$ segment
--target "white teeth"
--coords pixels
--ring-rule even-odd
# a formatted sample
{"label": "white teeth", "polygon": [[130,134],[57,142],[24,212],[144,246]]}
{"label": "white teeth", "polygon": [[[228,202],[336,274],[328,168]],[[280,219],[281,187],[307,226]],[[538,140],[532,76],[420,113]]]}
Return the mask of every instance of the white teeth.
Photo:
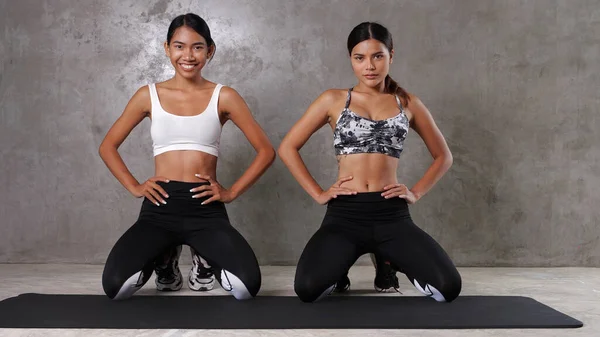
{"label": "white teeth", "polygon": [[195,66],[193,65],[191,65],[181,64],[181,66],[185,69],[191,69]]}

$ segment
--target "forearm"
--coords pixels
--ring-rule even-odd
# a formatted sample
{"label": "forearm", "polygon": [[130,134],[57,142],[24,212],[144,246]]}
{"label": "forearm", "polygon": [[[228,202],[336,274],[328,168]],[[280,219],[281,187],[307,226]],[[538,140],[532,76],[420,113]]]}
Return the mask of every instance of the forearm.
{"label": "forearm", "polygon": [[315,200],[323,191],[323,190],[309,172],[298,151],[298,150],[291,148],[280,148],[279,153],[280,157],[294,177],[305,191]]}
{"label": "forearm", "polygon": [[119,154],[116,147],[103,145],[99,150],[99,154],[102,159],[110,171],[121,184],[131,193],[133,187],[134,187],[140,184],[134,177],[128,169],[123,160]]}
{"label": "forearm", "polygon": [[233,195],[235,199],[242,194],[256,182],[265,172],[268,168],[273,162],[275,158],[275,152],[273,148],[268,148],[266,149],[259,150],[255,158],[251,164],[241,177],[233,184],[229,190]]}
{"label": "forearm", "polygon": [[451,166],[453,161],[451,153],[447,155],[443,155],[435,158],[433,162],[427,170],[422,178],[410,189],[413,194],[419,199],[425,195],[441,178],[448,170]]}

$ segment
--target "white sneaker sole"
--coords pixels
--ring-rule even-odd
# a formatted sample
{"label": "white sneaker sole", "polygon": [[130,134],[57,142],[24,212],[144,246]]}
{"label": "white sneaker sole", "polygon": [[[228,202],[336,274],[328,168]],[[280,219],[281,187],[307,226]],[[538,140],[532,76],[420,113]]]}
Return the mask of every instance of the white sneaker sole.
{"label": "white sneaker sole", "polygon": [[202,279],[199,281],[195,281],[194,278],[192,271],[190,269],[190,272],[188,276],[188,286],[190,290],[197,291],[209,291],[213,289],[214,288],[215,278],[214,276],[209,279]]}

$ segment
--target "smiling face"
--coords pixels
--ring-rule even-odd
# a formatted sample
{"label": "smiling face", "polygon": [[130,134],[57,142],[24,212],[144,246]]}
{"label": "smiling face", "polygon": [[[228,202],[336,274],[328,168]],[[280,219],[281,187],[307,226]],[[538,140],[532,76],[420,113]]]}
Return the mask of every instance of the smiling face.
{"label": "smiling face", "polygon": [[384,81],[389,72],[390,65],[392,62],[393,54],[393,50],[391,51],[381,42],[375,39],[368,39],[357,44],[352,50],[350,54],[351,62],[354,73],[358,80],[369,87],[375,87]]}
{"label": "smiling face", "polygon": [[175,69],[177,74],[185,78],[191,79],[199,75],[202,69],[212,56],[214,52],[214,46],[208,46],[206,39],[193,29],[187,26],[180,26],[174,33],[169,43],[165,41],[165,51]]}

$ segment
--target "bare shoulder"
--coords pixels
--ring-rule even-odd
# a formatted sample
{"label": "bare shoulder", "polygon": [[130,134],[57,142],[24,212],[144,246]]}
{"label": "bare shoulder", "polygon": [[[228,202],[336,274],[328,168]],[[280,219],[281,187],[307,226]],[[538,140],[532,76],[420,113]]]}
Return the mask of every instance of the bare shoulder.
{"label": "bare shoulder", "polygon": [[335,110],[339,106],[343,106],[345,103],[346,95],[347,91],[342,89],[329,89],[320,94],[320,96],[311,104],[319,110],[324,111],[328,111],[332,109]]}
{"label": "bare shoulder", "polygon": [[228,100],[235,99],[240,99],[242,98],[240,94],[234,89],[228,86],[222,86],[222,87],[219,95],[220,99]]}
{"label": "bare shoulder", "polygon": [[134,98],[145,99],[145,98],[149,99],[150,97],[150,92],[149,87],[148,85],[144,85],[137,89],[133,96],[131,97]]}
{"label": "bare shoulder", "polygon": [[338,103],[341,101],[345,102],[347,95],[348,90],[346,89],[328,89],[322,93],[320,97],[332,104]]}
{"label": "bare shoulder", "polygon": [[414,121],[415,117],[427,112],[426,108],[418,96],[407,92],[408,96],[408,101],[404,98],[400,98],[402,103],[405,108],[405,112],[411,123],[411,126]]}
{"label": "bare shoulder", "polygon": [[423,104],[418,96],[415,95],[411,93],[407,92],[409,100],[406,103],[404,98],[400,98],[403,102],[404,106],[410,109],[421,105]]}
{"label": "bare shoulder", "polygon": [[223,86],[219,93],[219,111],[224,113],[229,116],[232,113],[236,113],[239,111],[250,111],[245,101],[239,93],[234,89],[228,86]]}
{"label": "bare shoulder", "polygon": [[250,111],[248,105],[240,94],[234,89],[228,86],[222,86],[220,90],[218,100],[219,98],[219,112],[224,114],[227,118],[231,119],[238,115],[250,115]]}
{"label": "bare shoulder", "polygon": [[143,112],[148,112],[151,108],[151,98],[150,91],[148,85],[144,85],[137,90],[131,98],[129,104],[136,108],[136,110]]}

